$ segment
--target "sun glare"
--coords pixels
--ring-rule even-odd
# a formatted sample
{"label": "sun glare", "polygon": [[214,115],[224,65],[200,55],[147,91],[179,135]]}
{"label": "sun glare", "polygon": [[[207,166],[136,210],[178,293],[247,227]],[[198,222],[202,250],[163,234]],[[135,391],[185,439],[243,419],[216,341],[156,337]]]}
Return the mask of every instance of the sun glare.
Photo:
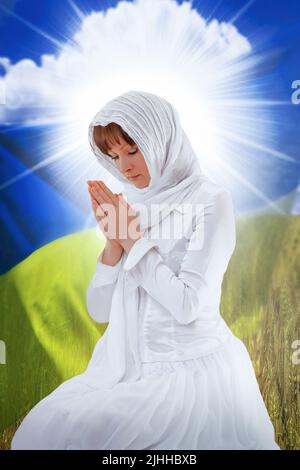
{"label": "sun glare", "polygon": [[[40,67],[30,60],[7,66],[7,73],[0,80],[6,91],[6,105],[0,109],[1,122],[13,122],[16,116],[22,116],[24,125],[56,124],[44,143],[44,157],[38,166],[47,166],[53,178],[63,183],[76,168],[78,176],[66,185],[65,194],[78,191],[79,181],[88,179],[100,171],[99,165],[92,156],[87,137],[88,124],[96,112],[109,100],[120,94],[130,90],[142,90],[159,94],[172,103],[178,111],[183,127],[199,157],[201,168],[216,181],[229,186],[234,191],[241,187],[275,210],[281,212],[268,196],[268,182],[263,188],[259,186],[255,163],[264,161],[268,165],[275,165],[279,160],[299,165],[292,157],[276,150],[276,139],[272,117],[273,109],[291,104],[264,98],[264,90],[255,80],[254,70],[267,58],[256,56],[249,41],[237,28],[234,23],[251,5],[251,1],[227,23],[213,18],[205,18],[188,2],[177,4],[175,0],[158,1],[152,0],[140,0],[133,3],[123,1],[105,12],[95,11],[85,15],[73,1],[69,0],[72,13],[69,30],[74,28],[67,43],[56,43],[57,55],[43,55]],[[8,180],[2,187],[9,185],[14,180]],[[27,27],[35,27],[26,22]],[[44,33],[35,29],[39,35]]]}

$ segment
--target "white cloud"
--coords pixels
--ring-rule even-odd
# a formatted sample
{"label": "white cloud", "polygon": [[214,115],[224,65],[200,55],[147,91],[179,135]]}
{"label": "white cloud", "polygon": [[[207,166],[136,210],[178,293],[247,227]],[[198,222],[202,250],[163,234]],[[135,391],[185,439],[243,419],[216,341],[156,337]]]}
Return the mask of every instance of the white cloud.
{"label": "white cloud", "polygon": [[119,93],[135,88],[168,91],[171,85],[170,80],[182,89],[201,87],[204,93],[214,87],[214,81],[220,80],[223,66],[251,50],[250,42],[238,32],[234,25],[212,20],[209,24],[187,1],[178,6],[175,0],[140,0],[133,3],[122,1],[106,12],[94,12],[83,18],[78,31],[74,32],[73,42],[62,44],[56,55],[42,55],[40,66],[30,59],[24,59],[12,65],[7,57],[0,58],[0,63],[6,70],[6,75],[0,78],[0,88],[5,91],[5,106],[0,106],[0,120],[4,122],[18,120],[59,121],[82,111],[89,117],[106,101]]}
{"label": "white cloud", "polygon": [[[251,54],[251,45],[232,23],[220,22],[215,19],[208,22],[194,9],[189,1],[179,4],[174,0],[137,0],[133,2],[122,1],[105,12],[94,12],[85,17],[71,0],[67,0],[74,10],[74,22],[78,29],[59,47],[59,42],[35,28],[42,35],[58,46],[56,54],[41,55],[40,66],[28,57],[13,65],[7,57],[0,58],[0,64],[6,71],[6,75],[0,78],[0,91],[5,99],[4,105],[0,106],[0,121],[28,124],[59,123],[66,125],[55,126],[54,132],[49,132],[41,144],[43,159],[38,166],[48,166],[56,182],[61,181],[61,185],[78,196],[78,180],[89,172],[93,179],[99,165],[91,155],[87,137],[88,124],[93,115],[110,99],[129,90],[143,90],[159,94],[172,103],[177,108],[183,125],[199,158],[203,170],[217,182],[226,183],[243,203],[244,189],[252,193],[264,203],[277,210],[268,197],[256,182],[256,161],[264,162],[266,174],[272,174],[275,159],[292,162],[290,157],[277,150],[270,103],[264,106],[263,94],[257,83],[253,87],[254,67],[263,61],[264,57]],[[69,176],[71,169],[74,173],[72,185]],[[271,185],[267,177],[264,190]]]}

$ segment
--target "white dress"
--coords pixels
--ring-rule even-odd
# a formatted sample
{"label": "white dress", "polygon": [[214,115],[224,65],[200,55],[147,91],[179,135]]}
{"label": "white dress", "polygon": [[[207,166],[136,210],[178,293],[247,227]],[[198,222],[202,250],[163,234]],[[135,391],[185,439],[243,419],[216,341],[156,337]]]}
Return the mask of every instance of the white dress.
{"label": "white dress", "polygon": [[[214,183],[206,183],[203,187],[201,202],[209,208],[207,220],[197,223],[202,218],[192,217],[191,232],[181,239],[165,239],[152,231],[145,232],[126,256],[125,265],[123,258],[114,266],[104,265],[101,256],[97,262],[96,271],[87,290],[87,311],[96,322],[109,322],[111,300],[120,268],[125,269],[128,282],[139,288],[139,351],[142,364],[142,377],[135,382],[121,382],[108,389],[96,386],[85,372],[66,381],[33,407],[23,420],[12,441],[11,449],[55,449],[148,450],[152,449],[185,450],[210,449],[280,449],[275,440],[273,426],[261,395],[249,354],[243,342],[234,335],[222,317],[219,309],[222,279],[235,246],[235,230],[234,211],[230,195],[226,190],[220,190]],[[175,226],[182,221],[184,211],[177,209],[161,222],[160,228],[171,221]],[[190,243],[201,230],[204,235],[202,247],[196,250],[189,250]],[[97,345],[102,341],[100,337],[90,362],[90,371],[97,362]]]}

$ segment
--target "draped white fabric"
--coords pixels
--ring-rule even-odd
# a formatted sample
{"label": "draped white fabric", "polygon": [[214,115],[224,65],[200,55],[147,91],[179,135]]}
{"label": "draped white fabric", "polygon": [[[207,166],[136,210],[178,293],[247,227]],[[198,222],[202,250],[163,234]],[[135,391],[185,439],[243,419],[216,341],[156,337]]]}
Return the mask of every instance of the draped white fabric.
{"label": "draped white fabric", "polygon": [[[140,225],[142,231],[160,221],[172,211],[172,204],[191,203],[198,200],[198,191],[202,180],[207,180],[206,176],[202,171],[197,157],[181,125],[177,109],[163,98],[147,92],[130,91],[110,101],[95,115],[89,127],[89,143],[100,164],[124,184],[123,192],[126,196],[129,203],[134,208],[140,203],[144,205],[146,210],[140,213]],[[139,189],[126,179],[118,169],[115,162],[98,148],[93,138],[93,128],[97,125],[104,126],[112,122],[119,124],[135,142],[145,158],[151,179],[148,187]],[[155,216],[152,221],[149,213],[150,209],[155,210]]]}
{"label": "draped white fabric", "polygon": [[[95,272],[87,291],[87,311],[96,322],[109,322],[104,334],[96,345],[86,371],[63,383],[34,407],[23,420],[12,441],[13,449],[280,449],[274,439],[274,429],[261,395],[249,354],[243,342],[235,337],[221,315],[220,308],[222,280],[235,247],[236,239],[234,209],[229,191],[210,181],[201,171],[194,153],[180,125],[177,113],[165,100],[147,93],[129,92],[107,104],[92,121],[89,132],[95,124],[119,123],[135,141],[146,158],[151,176],[151,186],[140,191],[124,181],[124,192],[130,203],[144,202],[149,209],[154,202],[200,203],[200,209],[194,212],[187,236],[176,239],[161,239],[159,229],[170,222],[178,226],[184,215],[181,209],[159,212],[160,220],[159,225],[149,223],[150,218],[143,218],[143,235],[115,266],[104,265],[100,256]],[[96,149],[91,139],[91,145],[100,163],[122,181],[122,176],[109,158]],[[201,247],[194,242],[202,237]]]}
{"label": "draped white fabric", "polygon": [[[174,203],[194,203],[199,202],[199,192],[202,184],[207,179],[201,170],[198,160],[186,135],[181,126],[177,111],[170,103],[161,97],[147,92],[130,91],[108,102],[96,115],[92,120],[88,133],[91,147],[99,162],[124,184],[124,192],[128,201],[134,208],[141,203],[147,208],[146,212],[138,210],[141,229],[143,233],[157,224],[170,214]],[[130,295],[126,295],[127,285],[124,269],[120,269],[116,287],[113,293],[110,314],[109,326],[95,351],[97,358],[101,356],[101,361],[98,360],[95,369],[93,358],[90,366],[112,386],[120,381],[135,381],[141,376],[141,363],[138,350],[138,285],[131,291]],[[137,188],[122,175],[111,158],[103,153],[96,145],[93,138],[93,129],[95,125],[106,125],[111,122],[115,122],[121,126],[135,142],[141,151],[146,161],[151,178],[149,186],[142,189]],[[153,215],[153,208],[156,209],[154,218],[149,215]],[[150,242],[153,247],[156,242]],[[141,246],[142,241],[137,244]]]}

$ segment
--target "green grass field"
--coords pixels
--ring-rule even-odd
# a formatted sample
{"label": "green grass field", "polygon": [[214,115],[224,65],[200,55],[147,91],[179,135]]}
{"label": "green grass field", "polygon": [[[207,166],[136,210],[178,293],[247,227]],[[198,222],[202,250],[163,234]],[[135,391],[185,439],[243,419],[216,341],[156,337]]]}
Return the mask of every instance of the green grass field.
{"label": "green grass field", "polygon": [[[96,260],[104,245],[92,229],[61,238],[41,248],[0,278],[1,311],[0,324],[0,339],[6,343],[6,364],[0,364],[0,449],[9,449],[12,436],[26,413],[39,401],[67,379],[84,371],[88,363],[97,340],[105,330],[107,324],[98,324],[91,319],[86,311],[85,300],[86,289],[95,269]],[[253,362],[260,388],[275,428],[277,443],[284,449],[300,449],[300,365],[292,362],[292,343],[300,337],[300,216],[261,215],[237,221],[237,245],[223,282],[221,312],[235,334],[245,342]]]}

